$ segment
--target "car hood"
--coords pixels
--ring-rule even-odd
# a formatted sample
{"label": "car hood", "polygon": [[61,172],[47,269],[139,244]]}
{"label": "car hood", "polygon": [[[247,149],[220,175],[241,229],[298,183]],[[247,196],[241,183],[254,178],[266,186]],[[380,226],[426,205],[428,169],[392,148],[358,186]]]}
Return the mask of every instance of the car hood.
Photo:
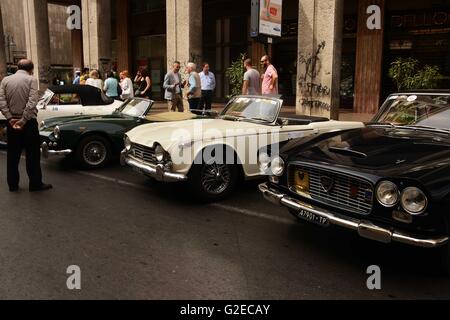
{"label": "car hood", "polygon": [[326,134],[320,138],[307,141],[302,144],[287,144],[281,151],[291,161],[304,161],[323,164],[329,166],[336,166],[354,171],[363,172],[378,177],[404,177],[419,180],[424,183],[438,180],[450,186],[450,136],[434,132],[418,131],[395,128],[382,128],[369,126],[364,128],[351,130],[339,133]]}
{"label": "car hood", "polygon": [[160,123],[153,123],[137,127],[126,133],[132,142],[151,147],[158,142],[165,150],[169,151],[172,146],[181,142],[188,142],[209,139],[213,137],[228,137],[243,134],[242,130],[255,130],[262,129],[267,130],[271,128],[270,126],[255,123],[245,122],[236,122],[219,119],[195,119],[183,121]]}

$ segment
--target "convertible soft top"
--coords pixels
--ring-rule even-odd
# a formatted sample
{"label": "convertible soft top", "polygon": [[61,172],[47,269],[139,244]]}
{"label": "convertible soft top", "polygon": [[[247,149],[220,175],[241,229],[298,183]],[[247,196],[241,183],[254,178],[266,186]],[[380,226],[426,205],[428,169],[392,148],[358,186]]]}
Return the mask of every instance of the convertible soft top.
{"label": "convertible soft top", "polygon": [[107,97],[99,88],[88,85],[63,85],[61,86],[50,86],[49,89],[56,94],[78,94],[80,97],[82,105],[96,106],[97,105],[109,105],[113,103],[114,99]]}

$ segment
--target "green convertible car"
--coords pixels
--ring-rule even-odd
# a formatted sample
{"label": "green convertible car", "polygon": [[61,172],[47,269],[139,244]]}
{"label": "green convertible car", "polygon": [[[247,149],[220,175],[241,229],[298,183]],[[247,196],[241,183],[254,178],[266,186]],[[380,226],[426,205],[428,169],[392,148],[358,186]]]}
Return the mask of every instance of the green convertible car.
{"label": "green convertible car", "polygon": [[55,155],[73,155],[79,165],[86,169],[94,169],[103,167],[109,163],[124,149],[124,143],[123,138],[125,133],[130,130],[139,125],[154,122],[159,122],[180,121],[189,119],[210,117],[210,115],[187,113],[179,113],[171,112],[149,115],[151,109],[155,101],[139,98],[134,98],[126,101],[112,115],[101,115],[97,116],[93,115],[60,117],[43,121],[40,125],[41,146],[42,154],[44,158]]}

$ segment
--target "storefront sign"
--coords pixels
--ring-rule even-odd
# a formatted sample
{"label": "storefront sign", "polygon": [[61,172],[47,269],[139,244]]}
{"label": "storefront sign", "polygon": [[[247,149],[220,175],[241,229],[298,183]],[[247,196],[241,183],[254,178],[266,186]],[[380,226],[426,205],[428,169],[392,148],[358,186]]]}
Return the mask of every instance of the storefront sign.
{"label": "storefront sign", "polygon": [[267,37],[282,37],[282,0],[255,0],[250,4],[252,5],[251,34],[252,37],[266,36]]}
{"label": "storefront sign", "polygon": [[391,17],[391,28],[417,29],[418,28],[439,28],[446,27],[450,26],[450,11],[448,10],[442,11],[414,12],[410,13],[394,14]]}
{"label": "storefront sign", "polygon": [[260,34],[271,36],[281,37],[282,27],[282,0],[260,0],[260,15],[259,30]]}

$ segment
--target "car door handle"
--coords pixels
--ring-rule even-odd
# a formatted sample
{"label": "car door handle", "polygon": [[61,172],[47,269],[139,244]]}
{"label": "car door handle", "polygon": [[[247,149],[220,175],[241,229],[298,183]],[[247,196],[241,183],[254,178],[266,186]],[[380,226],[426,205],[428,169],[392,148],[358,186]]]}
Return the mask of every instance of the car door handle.
{"label": "car door handle", "polygon": [[83,115],[83,113],[81,112],[78,112],[74,113],[74,115]]}

